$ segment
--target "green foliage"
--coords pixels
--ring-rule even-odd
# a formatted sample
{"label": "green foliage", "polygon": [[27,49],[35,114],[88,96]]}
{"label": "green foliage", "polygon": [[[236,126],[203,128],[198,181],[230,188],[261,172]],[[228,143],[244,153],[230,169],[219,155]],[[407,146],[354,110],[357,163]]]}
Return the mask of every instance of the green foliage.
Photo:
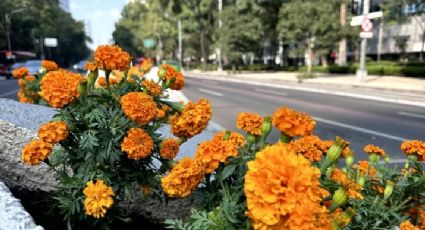
{"label": "green foliage", "polygon": [[50,48],[50,53],[46,48],[45,53],[53,56],[46,55],[47,58],[55,61],[62,66],[68,66],[87,57],[90,53],[85,41],[90,40],[85,33],[84,28],[84,23],[76,20],[72,18],[71,14],[64,11],[59,7],[57,0],[2,0],[0,3],[0,30],[0,49],[7,49],[7,45],[5,32],[8,25],[5,20],[4,15],[18,9],[23,9],[23,11],[12,15],[10,31],[11,31],[12,49],[14,50],[35,51],[40,57],[40,38],[45,37],[53,37],[58,38],[58,47],[54,48]]}

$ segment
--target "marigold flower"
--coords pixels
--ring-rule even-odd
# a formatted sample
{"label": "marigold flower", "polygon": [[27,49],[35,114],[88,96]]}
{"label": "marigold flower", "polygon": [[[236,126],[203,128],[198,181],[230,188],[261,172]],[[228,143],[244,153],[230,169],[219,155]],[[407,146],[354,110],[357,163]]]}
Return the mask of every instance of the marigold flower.
{"label": "marigold flower", "polygon": [[[107,87],[105,86],[107,86],[106,79],[104,76],[100,76],[102,77],[98,77],[95,83],[95,88]],[[115,77],[112,73],[109,79],[109,84],[112,85],[118,84],[121,80],[121,78],[117,77]]]}
{"label": "marigold flower", "polygon": [[25,67],[19,67],[12,71],[12,76],[17,79],[20,79],[24,77],[29,74],[29,70]]}
{"label": "marigold flower", "polygon": [[290,146],[296,153],[304,155],[308,160],[312,161],[319,162],[326,153],[330,146],[328,147],[326,142],[323,142],[319,137],[312,135],[310,136],[304,136],[301,138],[296,140],[292,140],[289,144]]}
{"label": "marigold flower", "polygon": [[420,162],[421,162],[425,161],[425,142],[418,140],[411,140],[409,141],[404,141],[401,146],[401,149],[407,156],[412,155],[417,156],[417,160]]}
{"label": "marigold flower", "polygon": [[197,103],[189,102],[185,107],[181,114],[175,114],[169,118],[169,122],[171,126],[171,131],[175,136],[180,137],[190,138],[199,133],[204,129],[205,129],[211,117],[212,113],[211,105],[207,100],[202,98]]}
{"label": "marigold flower", "polygon": [[174,83],[169,86],[171,89],[176,90],[181,90],[184,86],[184,77],[181,73],[176,71],[171,65],[167,64],[162,64],[164,65],[161,65],[158,71],[158,76],[166,81],[174,81]]}
{"label": "marigold flower", "polygon": [[313,131],[317,123],[306,113],[301,113],[297,111],[290,109],[287,107],[282,107],[275,111],[272,118],[272,122],[275,127],[286,134],[292,137],[310,135]]}
{"label": "marigold flower", "polygon": [[131,92],[124,95],[121,99],[121,103],[122,109],[126,116],[137,123],[141,125],[146,125],[155,117],[157,108],[155,103],[151,96],[141,92]]}
{"label": "marigold flower", "polygon": [[213,140],[219,140],[227,142],[225,143],[230,143],[237,147],[236,148],[240,147],[245,146],[245,140],[244,136],[236,132],[230,132],[229,138],[226,140],[224,140],[224,136],[226,135],[226,131],[219,131],[214,135]]}
{"label": "marigold flower", "polygon": [[251,113],[242,113],[244,112],[240,113],[239,112],[236,123],[237,128],[241,129],[250,134],[260,136],[261,134],[261,126],[263,122],[263,118],[260,115]]}
{"label": "marigold flower", "polygon": [[143,87],[144,86],[151,96],[158,96],[162,93],[162,89],[160,85],[159,85],[154,81],[150,79],[151,80],[144,80],[142,83]]}
{"label": "marigold flower", "polygon": [[183,74],[180,72],[176,72],[175,77],[174,75],[175,80],[174,78],[174,83],[169,87],[174,90],[179,90],[183,89],[185,82],[185,80]]}
{"label": "marigold flower", "polygon": [[420,228],[414,226],[410,221],[406,220],[405,221],[401,223],[399,227],[400,227],[400,230],[420,230]]}
{"label": "marigold flower", "polygon": [[187,157],[185,157],[178,162],[171,170],[169,173],[161,178],[161,183],[163,190],[168,196],[173,197],[185,197],[191,194],[192,192],[202,180],[204,176],[204,168],[198,164],[195,160]]}
{"label": "marigold flower", "polygon": [[213,139],[213,140],[203,142],[203,143],[199,144],[197,150],[195,154],[195,160],[202,166],[203,166],[208,174],[212,173],[216,169],[217,169],[220,163],[225,163],[228,157],[237,156],[238,154],[237,150],[235,145],[229,144],[222,140]]}
{"label": "marigold flower", "polygon": [[377,170],[371,165],[370,165],[368,161],[366,161],[362,160],[364,161],[360,161],[353,167],[356,168],[359,172],[359,174],[364,175],[368,174],[368,175],[372,177],[376,175],[377,174]]}
{"label": "marigold flower", "polygon": [[123,140],[121,144],[121,150],[126,153],[127,153],[128,158],[136,160],[142,159],[148,157],[151,153],[153,149],[154,145],[154,143],[152,139],[143,129],[139,128],[131,128],[128,133],[126,137]]}
{"label": "marigold flower", "polygon": [[48,71],[53,71],[58,70],[58,66],[54,61],[46,60],[42,60],[41,65],[44,68]]}
{"label": "marigold flower", "polygon": [[67,138],[69,134],[68,129],[66,122],[62,121],[51,121],[51,122],[44,124],[39,128],[38,133],[38,137],[45,142],[55,144],[66,139]]}
{"label": "marigold flower", "polygon": [[385,189],[382,185],[376,184],[377,185],[373,185],[372,188],[374,190],[378,193],[383,194],[384,193],[384,189]]}
{"label": "marigold flower", "polygon": [[25,81],[30,82],[34,81],[36,78],[32,75],[27,75],[24,77]]}
{"label": "marigold flower", "polygon": [[65,71],[50,71],[42,78],[40,86],[41,90],[39,94],[40,94],[43,99],[47,101],[49,105],[55,108],[61,108],[75,101],[79,97],[78,90],[78,86],[84,79],[81,75]]}
{"label": "marigold flower", "polygon": [[160,156],[165,159],[169,159],[170,160],[175,158],[179,151],[179,143],[176,139],[170,138],[168,139],[163,141],[160,148]]}
{"label": "marigold flower", "polygon": [[363,150],[368,154],[376,154],[378,155],[385,156],[385,151],[381,148],[377,146],[370,144],[367,145],[363,147],[365,148]]}
{"label": "marigold flower", "polygon": [[86,187],[83,191],[83,193],[86,197],[84,201],[85,211],[86,209],[86,214],[95,218],[103,218],[108,210],[112,206],[114,202],[112,198],[114,194],[112,187],[106,185],[103,180],[97,180],[96,182],[90,181],[86,183]]}
{"label": "marigold flower", "polygon": [[135,78],[137,79],[143,76],[143,72],[140,71],[138,66],[134,66],[132,67],[128,70],[127,77],[127,81],[130,82],[135,82]]}
{"label": "marigold flower", "polygon": [[255,160],[248,163],[248,170],[245,176],[245,184],[244,189],[247,201],[247,216],[251,219],[254,229],[288,229],[290,230],[307,229],[311,230],[316,229],[332,229],[328,211],[326,207],[319,204],[325,196],[329,196],[328,192],[320,187],[320,170],[311,166],[310,162],[301,155],[296,154],[288,145],[281,143],[275,145],[267,147],[262,151],[257,153]]}
{"label": "marigold flower", "polygon": [[362,187],[350,178],[348,177],[346,173],[341,170],[337,168],[332,171],[330,179],[336,183],[337,183],[343,187],[347,191],[348,197],[352,198],[353,199],[359,199],[359,200],[363,199],[363,195],[359,192],[362,190]]}
{"label": "marigold flower", "polygon": [[89,61],[84,65],[84,69],[88,71],[95,71],[97,68],[96,63],[91,61]]}
{"label": "marigold flower", "polygon": [[22,151],[22,162],[23,162],[29,165],[37,165],[44,161],[50,154],[52,151],[52,144],[45,142],[41,140],[33,140],[26,145],[25,145]]}
{"label": "marigold flower", "polygon": [[97,66],[100,69],[112,71],[113,70],[120,70],[122,71],[128,68],[131,60],[129,54],[121,49],[120,47],[113,45],[101,45],[95,50],[94,55],[94,59]]}
{"label": "marigold flower", "polygon": [[31,98],[26,96],[25,91],[23,90],[19,90],[17,94],[18,96],[18,101],[22,103],[34,104],[34,100]]}
{"label": "marigold flower", "polygon": [[351,221],[351,220],[350,216],[344,213],[341,208],[337,208],[331,215],[331,216],[333,220],[338,226],[339,228],[337,229],[342,229],[346,227]]}
{"label": "marigold flower", "polygon": [[19,78],[21,79],[18,79],[18,86],[22,88],[26,86],[26,82],[23,78]]}

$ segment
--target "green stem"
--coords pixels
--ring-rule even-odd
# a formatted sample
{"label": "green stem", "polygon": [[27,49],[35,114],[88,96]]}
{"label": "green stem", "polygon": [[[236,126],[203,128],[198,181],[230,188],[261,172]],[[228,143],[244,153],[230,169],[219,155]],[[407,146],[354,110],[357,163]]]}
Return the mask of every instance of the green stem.
{"label": "green stem", "polygon": [[110,88],[110,84],[109,79],[111,71],[109,70],[105,70],[105,77],[108,91],[111,92]]}
{"label": "green stem", "polygon": [[281,132],[280,139],[281,142],[286,143],[288,143],[294,138],[290,136],[283,132]]}

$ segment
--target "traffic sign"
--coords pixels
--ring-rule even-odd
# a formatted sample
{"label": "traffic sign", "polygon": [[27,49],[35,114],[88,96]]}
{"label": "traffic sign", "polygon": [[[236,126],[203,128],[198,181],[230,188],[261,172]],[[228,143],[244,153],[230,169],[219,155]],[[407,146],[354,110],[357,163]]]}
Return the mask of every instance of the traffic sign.
{"label": "traffic sign", "polygon": [[58,45],[58,39],[56,38],[44,38],[44,45],[47,47],[57,47]]}
{"label": "traffic sign", "polygon": [[372,32],[373,30],[373,24],[369,19],[368,17],[364,17],[364,19],[361,25],[361,32]]}
{"label": "traffic sign", "polygon": [[[365,15],[361,15],[359,16],[353,17],[350,23],[351,26],[359,26],[363,23],[365,16]],[[366,14],[366,16],[366,17],[370,19],[379,18],[383,16],[383,12],[381,11],[376,11],[378,12],[374,12]]]}
{"label": "traffic sign", "polygon": [[373,37],[373,33],[371,32],[360,32],[360,38],[372,38]]}

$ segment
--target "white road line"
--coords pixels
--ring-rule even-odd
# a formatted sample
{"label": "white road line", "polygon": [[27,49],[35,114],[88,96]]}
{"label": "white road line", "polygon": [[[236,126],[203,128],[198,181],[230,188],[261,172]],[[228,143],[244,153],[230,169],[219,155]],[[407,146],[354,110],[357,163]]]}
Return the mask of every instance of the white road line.
{"label": "white road line", "polygon": [[398,112],[399,115],[411,117],[420,118],[425,119],[425,115],[418,114],[406,112],[399,111],[401,112]]}
{"label": "white road line", "polygon": [[254,88],[254,91],[264,93],[273,94],[283,96],[287,96],[288,94],[284,92],[277,92],[265,90],[256,88]]}
{"label": "white road line", "polygon": [[[404,163],[408,160],[406,159],[390,159],[389,163],[392,164],[397,164]],[[381,164],[385,163],[385,161],[380,161]]]}
{"label": "white road line", "polygon": [[219,85],[219,83],[215,81],[207,80],[203,80],[202,82],[209,84],[215,85]]}
{"label": "white road line", "polygon": [[324,123],[330,124],[336,126],[345,128],[360,132],[382,137],[393,140],[399,141],[401,142],[405,140],[405,138],[400,137],[388,134],[359,127],[351,125],[338,122],[318,117],[313,117],[314,120]]}
{"label": "white road line", "polygon": [[11,95],[16,93],[20,90],[15,90],[2,94],[0,94],[0,98],[3,97]]}
{"label": "white road line", "polygon": [[222,97],[223,95],[224,94],[213,91],[202,88],[199,88],[199,91],[213,95],[217,96]]}
{"label": "white road line", "polygon": [[[206,79],[231,82],[236,83],[240,83],[252,85],[262,86],[285,89],[301,91],[331,95],[341,96],[354,98],[385,102],[398,104],[415,106],[420,107],[425,107],[425,102],[417,101],[413,101],[404,99],[394,98],[389,98],[377,96],[368,95],[364,95],[352,93],[341,92],[337,92],[315,88],[311,88],[295,86],[291,85],[278,85],[273,83],[257,82],[246,80],[234,79],[215,77],[210,77],[204,76],[201,78]],[[195,78],[200,78],[193,75],[190,75],[190,77]]]}

